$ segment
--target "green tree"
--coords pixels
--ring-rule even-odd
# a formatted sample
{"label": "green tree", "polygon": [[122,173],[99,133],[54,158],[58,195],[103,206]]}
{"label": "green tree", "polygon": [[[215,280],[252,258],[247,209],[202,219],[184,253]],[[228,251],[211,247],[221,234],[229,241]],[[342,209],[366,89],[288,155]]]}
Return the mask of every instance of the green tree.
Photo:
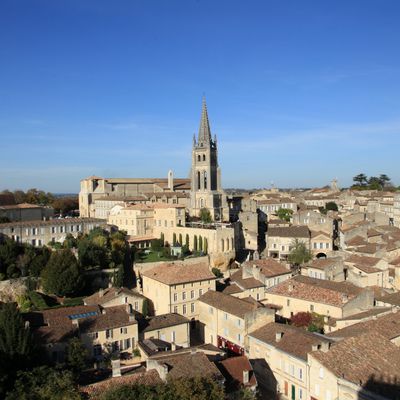
{"label": "green tree", "polygon": [[70,213],[79,209],[79,200],[77,196],[73,196],[75,197],[60,197],[53,200],[52,204],[51,204],[55,211],[61,213],[59,214],[65,215]]}
{"label": "green tree", "polygon": [[360,186],[365,186],[367,183],[367,179],[368,179],[366,175],[362,173],[359,174],[353,177],[353,181]]}
{"label": "green tree", "polygon": [[0,399],[14,382],[17,371],[31,366],[35,357],[35,348],[31,332],[28,326],[26,326],[22,317],[14,303],[5,303],[0,310]]}
{"label": "green tree", "polygon": [[328,210],[334,211],[338,211],[338,205],[334,202],[327,202],[325,206],[325,209]]}
{"label": "green tree", "polygon": [[43,286],[46,292],[55,294],[59,296],[70,296],[75,294],[82,288],[83,282],[79,265],[73,253],[68,249],[53,252],[45,268],[42,273]]}
{"label": "green tree", "polygon": [[83,399],[74,380],[73,374],[69,371],[56,370],[48,367],[43,366],[34,369],[31,371],[19,373],[18,378],[12,391],[7,394],[6,400],[79,400]]}
{"label": "green tree", "polygon": [[142,315],[146,318],[149,314],[149,306],[148,299],[144,298],[143,300],[142,307]]}
{"label": "green tree", "polygon": [[87,350],[79,338],[71,338],[68,342],[66,353],[66,364],[67,368],[73,372],[74,376],[78,377],[83,370],[87,368],[88,364],[89,355]]}
{"label": "green tree", "polygon": [[179,243],[182,247],[183,243],[182,239],[182,235],[180,232],[179,235]]}
{"label": "green tree", "polygon": [[223,274],[219,268],[213,267],[212,270],[212,272],[218,279],[223,278],[224,275]]}
{"label": "green tree", "polygon": [[164,244],[163,240],[161,239],[153,239],[151,242],[151,250],[155,252],[161,251]]}
{"label": "green tree", "polygon": [[70,249],[78,247],[77,246],[77,240],[73,235],[69,233],[66,237],[63,243],[63,247],[66,248]]}
{"label": "green tree", "polygon": [[199,236],[199,251],[203,251],[203,240],[202,236]]}
{"label": "green tree", "polygon": [[176,246],[177,239],[176,234],[174,231],[173,235],[173,239],[172,243],[173,241],[173,246]]}
{"label": "green tree", "polygon": [[194,242],[193,249],[196,253],[198,249],[198,242],[197,235],[194,235]]}
{"label": "green tree", "polygon": [[119,288],[123,287],[124,285],[125,273],[125,269],[123,264],[119,264],[115,270],[114,268],[113,286]]}
{"label": "green tree", "polygon": [[373,176],[368,179],[368,183],[369,189],[374,190],[382,190],[382,187],[380,179],[377,177],[376,177]]}
{"label": "green tree", "polygon": [[9,223],[10,221],[10,219],[8,217],[2,216],[0,218],[0,223]]}
{"label": "green tree", "polygon": [[204,248],[203,250],[206,255],[208,251],[208,239],[206,238],[204,238]]}
{"label": "green tree", "polygon": [[162,246],[164,246],[165,238],[164,237],[164,233],[161,233],[160,237],[161,243],[162,241]]}
{"label": "green tree", "polygon": [[203,223],[211,223],[212,221],[212,217],[210,212],[209,209],[205,208],[202,208],[200,211],[200,218]]}
{"label": "green tree", "polygon": [[387,186],[390,186],[390,183],[391,179],[385,174],[380,174],[379,179],[380,184],[383,188]]}
{"label": "green tree", "polygon": [[187,247],[188,249],[189,247],[189,234],[186,234],[185,240],[185,244]]}
{"label": "green tree", "polygon": [[312,255],[311,251],[307,248],[304,242],[300,241],[296,238],[292,243],[290,252],[288,258],[288,260],[292,265],[299,266],[311,260],[312,259]]}
{"label": "green tree", "polygon": [[279,219],[283,220],[284,221],[290,222],[291,217],[293,214],[293,210],[285,208],[279,208],[276,213]]}
{"label": "green tree", "polygon": [[109,263],[109,259],[107,253],[107,249],[104,245],[100,245],[93,240],[105,242],[104,238],[99,239],[100,237],[99,235],[91,240],[89,236],[81,239],[78,244],[78,251],[79,261],[82,267],[89,268],[98,266],[101,268],[107,267]]}

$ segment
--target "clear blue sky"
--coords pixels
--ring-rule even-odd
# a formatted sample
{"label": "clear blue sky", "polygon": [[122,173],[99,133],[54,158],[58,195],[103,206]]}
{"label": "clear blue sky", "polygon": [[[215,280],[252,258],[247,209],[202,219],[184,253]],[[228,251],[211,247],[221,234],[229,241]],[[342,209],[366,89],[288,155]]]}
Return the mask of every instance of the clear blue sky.
{"label": "clear blue sky", "polygon": [[349,185],[353,176],[361,172],[371,175],[387,174],[400,185],[400,1],[396,0],[300,0],[240,0],[129,0],[125,1],[93,0],[1,0],[0,8],[0,189],[36,187],[55,192],[78,192],[80,179],[93,174],[108,177],[166,177],[168,169],[173,169],[176,176],[187,177],[190,168],[192,135],[198,130],[202,94],[206,94],[212,131],[218,135],[220,165],[224,187],[268,187],[272,181],[278,186],[323,186],[336,176],[342,186]]}

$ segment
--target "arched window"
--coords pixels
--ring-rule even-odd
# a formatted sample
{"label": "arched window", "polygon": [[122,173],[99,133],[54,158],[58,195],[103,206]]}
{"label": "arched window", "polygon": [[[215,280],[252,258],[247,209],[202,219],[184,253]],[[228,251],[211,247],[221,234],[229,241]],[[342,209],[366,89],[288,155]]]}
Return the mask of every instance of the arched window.
{"label": "arched window", "polygon": [[203,156],[203,161],[206,161],[206,157],[204,153]]}
{"label": "arched window", "polygon": [[229,251],[229,239],[226,239],[226,250]]}
{"label": "arched window", "polygon": [[197,173],[197,185],[199,191],[201,188],[201,175],[199,170]]}
{"label": "arched window", "polygon": [[201,161],[201,157],[202,156],[198,155],[198,161]]}
{"label": "arched window", "polygon": [[221,251],[224,252],[224,239],[221,239]]}
{"label": "arched window", "polygon": [[203,208],[204,206],[204,202],[202,197],[200,200],[200,208]]}
{"label": "arched window", "polygon": [[204,189],[207,189],[207,173],[205,170],[203,174],[204,174]]}

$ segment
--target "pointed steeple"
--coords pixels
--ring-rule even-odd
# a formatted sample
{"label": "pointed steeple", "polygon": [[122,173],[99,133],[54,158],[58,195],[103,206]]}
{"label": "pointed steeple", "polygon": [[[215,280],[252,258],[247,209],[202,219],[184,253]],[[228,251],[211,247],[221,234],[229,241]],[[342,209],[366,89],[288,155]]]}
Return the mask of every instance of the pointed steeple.
{"label": "pointed steeple", "polygon": [[207,143],[211,142],[211,132],[208,117],[206,101],[204,96],[203,95],[202,110],[200,125],[198,138],[198,142],[202,142]]}

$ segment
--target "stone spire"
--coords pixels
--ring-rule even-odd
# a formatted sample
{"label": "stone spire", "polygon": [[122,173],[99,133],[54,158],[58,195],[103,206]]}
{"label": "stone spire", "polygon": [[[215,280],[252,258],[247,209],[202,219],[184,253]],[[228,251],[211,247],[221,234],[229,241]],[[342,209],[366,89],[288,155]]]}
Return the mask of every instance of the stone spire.
{"label": "stone spire", "polygon": [[198,138],[198,142],[208,143],[211,142],[211,132],[208,118],[207,107],[205,97],[203,97],[202,110],[200,125]]}

